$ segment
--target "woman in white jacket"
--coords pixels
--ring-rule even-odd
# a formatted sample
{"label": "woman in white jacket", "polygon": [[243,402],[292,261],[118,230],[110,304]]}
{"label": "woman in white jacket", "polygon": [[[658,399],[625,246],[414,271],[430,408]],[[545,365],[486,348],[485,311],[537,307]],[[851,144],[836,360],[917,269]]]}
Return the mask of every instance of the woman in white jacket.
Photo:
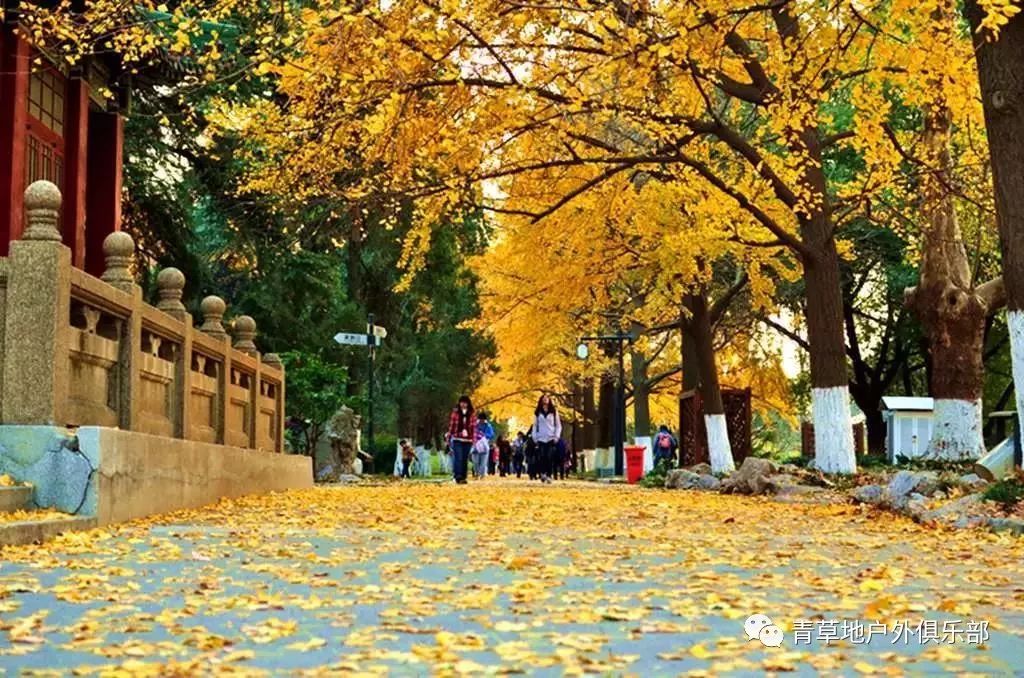
{"label": "woman in white jacket", "polygon": [[540,398],[536,407],[534,423],[532,429],[532,436],[538,448],[537,455],[541,481],[550,483],[557,455],[557,443],[561,436],[562,430],[561,422],[551,396],[544,393]]}

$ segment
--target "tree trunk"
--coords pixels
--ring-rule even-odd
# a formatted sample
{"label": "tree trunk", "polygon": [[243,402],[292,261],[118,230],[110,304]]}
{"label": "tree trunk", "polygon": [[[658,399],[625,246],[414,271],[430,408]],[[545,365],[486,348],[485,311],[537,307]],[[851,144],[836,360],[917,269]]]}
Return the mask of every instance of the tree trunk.
{"label": "tree trunk", "polygon": [[[815,435],[816,466],[821,472],[851,474],[856,473],[856,460],[852,429],[846,358],[846,343],[840,270],[818,129],[816,125],[807,125],[802,129],[793,131],[795,138],[791,148],[801,157],[802,171],[800,182],[807,196],[793,208],[800,222],[800,234],[803,245],[801,252],[805,280],[806,313],[812,392],[812,413]],[[782,18],[794,21],[787,12],[780,10]]]}
{"label": "tree trunk", "polygon": [[[970,266],[949,188],[952,177],[949,147],[951,135],[951,114],[942,94],[941,83],[930,83],[929,89],[937,93],[935,100],[925,108],[923,147],[927,168],[922,180],[923,243],[919,285],[906,291],[907,306],[918,317],[929,343],[932,366],[930,389],[934,402],[935,430],[926,450],[928,458],[956,460],[976,459],[984,454],[982,410],[983,372],[982,352],[987,306],[973,288]],[[945,25],[948,38],[952,41],[952,14],[940,7],[933,14],[940,31]]]}
{"label": "tree trunk", "polygon": [[885,449],[886,427],[880,408],[882,393],[876,388],[856,383],[851,387],[850,393],[854,401],[865,416],[865,425],[867,436],[867,449],[869,454],[883,454]]}
{"label": "tree trunk", "polygon": [[615,379],[612,374],[606,373],[601,376],[599,396],[597,424],[597,448],[613,448],[615,402],[616,396]]}
{"label": "tree trunk", "polygon": [[827,223],[810,226],[823,241],[816,248],[818,255],[803,262],[806,284],[806,314],[810,359],[812,391],[812,417],[815,434],[815,458],[817,469],[827,473],[856,473],[856,467],[846,366],[843,310],[838,257],[831,234],[823,238],[820,232],[831,230]]}
{"label": "tree trunk", "polygon": [[710,464],[714,473],[726,473],[735,469],[718,376],[713,341],[713,334],[706,296],[702,292],[686,296],[686,305],[691,315],[689,322],[694,340],[700,376],[699,388],[703,408]]}
{"label": "tree trunk", "polygon": [[584,450],[594,450],[598,445],[598,434],[597,425],[598,415],[595,400],[595,380],[591,377],[587,377],[583,383],[583,428],[582,445]]}
{"label": "tree trunk", "polygon": [[1018,13],[1002,26],[996,40],[980,28],[984,13],[975,0],[967,0],[966,12],[972,28],[993,174],[995,202],[1001,245],[1004,278],[1008,310],[1007,317],[1011,346],[1012,371],[1015,384],[1018,417],[1024,417],[1024,146],[1020,142],[1024,135],[1024,14]]}
{"label": "tree trunk", "polygon": [[700,371],[696,343],[693,332],[688,320],[684,320],[682,332],[682,389],[684,392],[694,390],[699,386],[700,380]]}
{"label": "tree trunk", "polygon": [[638,351],[633,350],[630,355],[633,396],[635,431],[637,437],[651,436],[650,406],[649,402],[650,394],[648,383],[647,364],[643,355]]}

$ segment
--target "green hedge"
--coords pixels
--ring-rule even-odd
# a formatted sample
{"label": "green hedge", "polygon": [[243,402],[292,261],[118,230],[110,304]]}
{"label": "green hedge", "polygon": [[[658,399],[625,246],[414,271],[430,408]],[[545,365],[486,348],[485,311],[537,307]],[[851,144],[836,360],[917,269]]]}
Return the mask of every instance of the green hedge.
{"label": "green hedge", "polygon": [[372,454],[375,474],[392,475],[397,455],[397,449],[398,437],[390,434],[375,434],[374,446],[372,450],[365,446],[364,449]]}

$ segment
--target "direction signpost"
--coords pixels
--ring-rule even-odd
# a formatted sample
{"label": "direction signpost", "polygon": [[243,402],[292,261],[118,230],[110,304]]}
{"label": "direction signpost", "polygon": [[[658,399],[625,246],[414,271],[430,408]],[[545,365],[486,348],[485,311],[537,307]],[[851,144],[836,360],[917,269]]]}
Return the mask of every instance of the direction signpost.
{"label": "direction signpost", "polygon": [[340,345],[363,346],[368,348],[369,377],[368,382],[368,408],[367,433],[368,445],[372,451],[374,447],[374,401],[375,379],[374,371],[375,355],[375,349],[382,345],[383,340],[387,335],[387,330],[383,327],[375,326],[373,314],[368,314],[366,334],[340,332],[334,336],[334,341]]}
{"label": "direction signpost", "polygon": [[371,338],[374,340],[374,345],[379,346],[381,342],[379,337],[368,337],[366,334],[346,333],[339,333],[334,336],[334,340],[339,344],[344,345],[365,346],[369,346]]}

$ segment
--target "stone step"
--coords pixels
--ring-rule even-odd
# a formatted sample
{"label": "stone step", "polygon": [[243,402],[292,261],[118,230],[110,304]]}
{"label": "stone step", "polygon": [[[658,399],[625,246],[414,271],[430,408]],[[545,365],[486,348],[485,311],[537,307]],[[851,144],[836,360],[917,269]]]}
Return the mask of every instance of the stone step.
{"label": "stone step", "polygon": [[65,532],[88,530],[97,527],[97,520],[93,517],[81,517],[69,516],[65,518],[58,518],[0,523],[0,545],[20,545],[45,541]]}
{"label": "stone step", "polygon": [[33,498],[34,488],[30,486],[0,486],[0,513],[12,512],[12,511],[29,508]]}

